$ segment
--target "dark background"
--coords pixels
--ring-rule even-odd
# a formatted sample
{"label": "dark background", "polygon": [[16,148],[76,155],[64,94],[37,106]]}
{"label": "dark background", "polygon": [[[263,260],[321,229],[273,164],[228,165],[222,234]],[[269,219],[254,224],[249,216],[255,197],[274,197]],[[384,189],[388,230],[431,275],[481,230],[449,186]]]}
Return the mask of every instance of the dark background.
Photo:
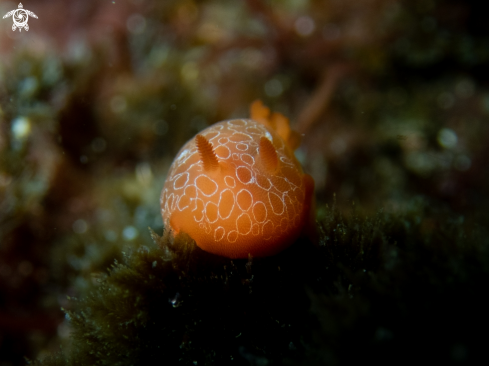
{"label": "dark background", "polygon": [[[403,215],[418,199],[467,225],[487,224],[488,191],[489,35],[487,16],[481,1],[400,1],[390,0],[268,1],[250,0],[241,2],[209,1],[34,1],[22,3],[39,18],[29,18],[29,31],[12,31],[12,18],[0,19],[0,366],[25,364],[24,357],[43,357],[67,342],[70,327],[59,307],[68,306],[66,296],[81,296],[95,279],[126,249],[152,244],[146,227],[162,232],[159,197],[167,169],[180,146],[200,130],[220,120],[248,116],[248,106],[256,98],[290,118],[292,126],[305,136],[296,156],[315,180],[319,221],[324,218],[335,193],[337,210],[348,213],[354,201],[358,215],[370,216],[379,211]],[[420,214],[423,229],[430,233],[438,221]],[[0,1],[0,15],[17,8],[16,2]],[[453,356],[463,358],[463,348]]]}

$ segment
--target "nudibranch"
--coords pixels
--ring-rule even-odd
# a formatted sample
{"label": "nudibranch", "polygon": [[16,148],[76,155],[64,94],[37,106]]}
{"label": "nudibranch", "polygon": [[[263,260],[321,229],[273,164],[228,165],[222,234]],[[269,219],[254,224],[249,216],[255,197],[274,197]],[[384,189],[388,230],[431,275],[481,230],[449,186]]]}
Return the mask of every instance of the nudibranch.
{"label": "nudibranch", "polygon": [[278,113],[273,113],[258,100],[251,105],[251,119],[235,119],[217,123],[203,130],[183,146],[171,166],[161,194],[160,202],[163,219],[166,228],[174,233],[185,232],[205,251],[229,258],[263,257],[273,255],[290,246],[300,235],[302,230],[311,218],[314,184],[312,177],[304,173],[293,152],[299,143],[298,134],[290,129],[288,118]]}

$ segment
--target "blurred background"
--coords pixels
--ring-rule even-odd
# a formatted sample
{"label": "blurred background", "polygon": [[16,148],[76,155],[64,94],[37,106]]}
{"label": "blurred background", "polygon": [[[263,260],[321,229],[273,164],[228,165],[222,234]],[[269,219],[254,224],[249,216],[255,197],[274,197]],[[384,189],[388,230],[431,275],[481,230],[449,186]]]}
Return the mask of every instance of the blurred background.
{"label": "blurred background", "polygon": [[[163,232],[158,198],[169,166],[180,147],[203,128],[221,120],[247,116],[250,103],[257,98],[290,118],[292,126],[304,136],[296,156],[315,180],[319,221],[335,195],[340,212],[350,210],[353,202],[362,215],[371,215],[380,210],[400,214],[414,201],[421,199],[460,216],[460,220],[486,222],[484,210],[488,207],[489,105],[489,26],[481,1],[453,0],[275,0],[219,1],[167,0],[163,1],[26,0],[22,6],[39,17],[28,17],[29,31],[12,31],[13,17],[0,19],[0,366],[25,365],[24,357],[37,358],[57,350],[69,336],[69,327],[60,308],[68,306],[67,296],[80,296],[128,248],[151,243],[148,226],[159,233]],[[18,2],[0,0],[0,15],[18,8]],[[427,220],[427,231],[434,224]]]}

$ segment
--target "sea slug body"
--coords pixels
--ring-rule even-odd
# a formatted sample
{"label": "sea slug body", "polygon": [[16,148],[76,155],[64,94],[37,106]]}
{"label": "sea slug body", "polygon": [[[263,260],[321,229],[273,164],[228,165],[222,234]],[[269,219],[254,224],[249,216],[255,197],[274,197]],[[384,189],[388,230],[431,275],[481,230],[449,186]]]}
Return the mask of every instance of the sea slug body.
{"label": "sea slug body", "polygon": [[252,119],[237,119],[220,122],[206,128],[183,146],[171,166],[161,194],[160,204],[165,227],[176,233],[182,231],[188,234],[202,250],[228,258],[247,258],[249,254],[256,257],[261,257],[273,255],[290,246],[299,236],[310,219],[314,184],[312,178],[303,171],[293,152],[299,141],[297,133],[290,130],[287,118],[277,113],[270,114],[270,110],[257,101],[251,105]]}

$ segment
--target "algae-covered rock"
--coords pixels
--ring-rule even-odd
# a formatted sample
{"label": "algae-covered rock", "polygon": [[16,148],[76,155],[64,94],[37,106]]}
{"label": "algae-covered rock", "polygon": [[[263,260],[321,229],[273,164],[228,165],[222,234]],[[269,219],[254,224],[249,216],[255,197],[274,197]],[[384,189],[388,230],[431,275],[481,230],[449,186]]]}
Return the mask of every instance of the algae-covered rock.
{"label": "algae-covered rock", "polygon": [[157,237],[153,232],[155,243],[125,254],[123,263],[116,263],[107,275],[82,298],[71,299],[67,313],[72,328],[70,348],[62,353],[37,363],[45,365],[144,365],[152,362],[187,365],[270,364],[311,364],[365,362],[388,363],[402,355],[403,360],[413,361],[420,358],[446,363],[477,360],[485,352],[476,329],[482,330],[489,322],[484,310],[489,302],[480,289],[489,277],[488,241],[480,228],[464,229],[461,220],[448,223],[435,215],[421,217],[422,208],[402,218],[379,213],[372,218],[363,220],[354,215],[345,219],[334,209],[329,209],[322,223],[319,246],[301,240],[275,257],[231,260],[203,252],[187,235]]}

